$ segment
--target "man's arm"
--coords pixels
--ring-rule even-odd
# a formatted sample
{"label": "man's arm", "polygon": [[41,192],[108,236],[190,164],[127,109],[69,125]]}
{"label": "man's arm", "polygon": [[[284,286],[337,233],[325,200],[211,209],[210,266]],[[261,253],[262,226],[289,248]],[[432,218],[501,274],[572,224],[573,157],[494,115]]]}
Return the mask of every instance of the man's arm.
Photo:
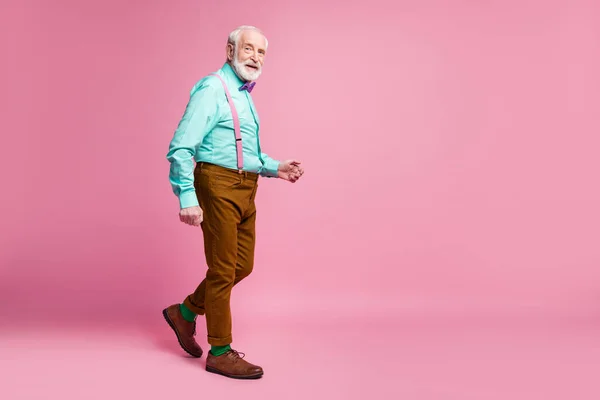
{"label": "man's arm", "polygon": [[213,129],[218,121],[217,92],[214,88],[205,83],[199,86],[191,95],[188,104],[170,143],[167,158],[170,163],[169,179],[174,193],[179,198],[180,208],[199,206],[194,187],[194,157],[196,149],[202,142],[207,133]]}

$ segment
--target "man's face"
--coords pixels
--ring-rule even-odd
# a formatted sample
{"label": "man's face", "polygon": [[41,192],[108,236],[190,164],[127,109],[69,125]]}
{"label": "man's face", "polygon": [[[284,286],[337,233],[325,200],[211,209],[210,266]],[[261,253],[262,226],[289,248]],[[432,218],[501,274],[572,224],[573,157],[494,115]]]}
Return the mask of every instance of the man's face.
{"label": "man's face", "polygon": [[266,53],[266,41],[263,35],[257,31],[247,30],[242,32],[237,46],[228,45],[228,58],[232,63],[234,69],[240,78],[246,81],[253,81],[257,80],[261,73]]}

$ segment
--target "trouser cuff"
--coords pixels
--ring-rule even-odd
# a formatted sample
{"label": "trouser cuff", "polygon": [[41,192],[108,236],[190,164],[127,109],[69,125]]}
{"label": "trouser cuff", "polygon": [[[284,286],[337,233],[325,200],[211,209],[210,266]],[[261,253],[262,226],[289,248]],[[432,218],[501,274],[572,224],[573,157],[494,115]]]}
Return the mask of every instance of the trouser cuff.
{"label": "trouser cuff", "polygon": [[228,345],[232,343],[232,337],[231,335],[225,338],[219,338],[208,336],[208,343],[212,346],[224,346]]}
{"label": "trouser cuff", "polygon": [[192,303],[189,296],[184,300],[183,304],[187,307],[187,308],[193,312],[198,315],[203,315],[206,313],[205,312],[204,308],[196,306]]}

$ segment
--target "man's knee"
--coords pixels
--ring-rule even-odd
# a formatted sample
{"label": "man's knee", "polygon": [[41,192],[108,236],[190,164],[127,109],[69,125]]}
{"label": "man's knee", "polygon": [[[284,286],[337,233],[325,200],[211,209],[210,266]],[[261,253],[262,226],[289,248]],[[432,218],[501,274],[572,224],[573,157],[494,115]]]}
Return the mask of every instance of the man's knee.
{"label": "man's knee", "polygon": [[236,277],[236,273],[233,268],[214,270],[216,269],[209,269],[206,276],[207,281],[207,285],[209,282],[211,286],[219,288],[224,288],[233,284]]}
{"label": "man's knee", "polygon": [[247,262],[245,263],[240,265],[239,264],[237,269],[236,270],[236,276],[235,278],[238,282],[251,274],[253,270],[253,262]]}

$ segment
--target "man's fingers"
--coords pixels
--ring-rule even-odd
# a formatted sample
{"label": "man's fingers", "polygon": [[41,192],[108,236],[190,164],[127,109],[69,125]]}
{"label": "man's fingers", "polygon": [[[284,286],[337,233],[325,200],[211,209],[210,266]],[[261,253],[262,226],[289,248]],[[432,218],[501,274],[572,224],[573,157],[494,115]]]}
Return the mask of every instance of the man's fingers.
{"label": "man's fingers", "polygon": [[300,177],[304,172],[303,168],[297,165],[293,165],[295,166],[292,166],[292,173],[297,176]]}
{"label": "man's fingers", "polygon": [[201,208],[197,207],[182,209],[179,214],[180,221],[188,225],[193,226],[200,226],[203,220],[203,212]]}
{"label": "man's fingers", "polygon": [[200,226],[203,220],[203,213],[201,209],[195,216],[194,214],[194,225],[196,226]]}

